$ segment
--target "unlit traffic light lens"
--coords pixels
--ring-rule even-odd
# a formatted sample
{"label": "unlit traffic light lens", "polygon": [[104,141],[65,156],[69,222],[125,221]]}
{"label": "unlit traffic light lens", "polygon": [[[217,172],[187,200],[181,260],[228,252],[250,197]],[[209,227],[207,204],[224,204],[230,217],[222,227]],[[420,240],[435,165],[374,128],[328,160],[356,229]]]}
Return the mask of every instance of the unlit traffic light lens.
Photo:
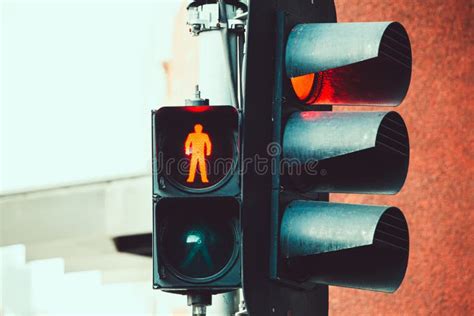
{"label": "unlit traffic light lens", "polygon": [[197,282],[217,278],[221,272],[227,271],[226,267],[232,264],[238,251],[237,222],[238,204],[232,199],[218,199],[213,201],[197,199],[170,199],[161,204],[160,219],[158,226],[161,232],[158,246],[162,254],[163,263],[180,278]]}
{"label": "unlit traffic light lens", "polygon": [[231,226],[227,224],[221,225],[212,219],[197,219],[191,223],[180,218],[175,218],[168,223],[173,229],[166,232],[163,238],[163,250],[166,250],[168,263],[177,271],[184,276],[195,278],[204,278],[212,276],[222,270],[231,258],[233,252],[234,236]]}

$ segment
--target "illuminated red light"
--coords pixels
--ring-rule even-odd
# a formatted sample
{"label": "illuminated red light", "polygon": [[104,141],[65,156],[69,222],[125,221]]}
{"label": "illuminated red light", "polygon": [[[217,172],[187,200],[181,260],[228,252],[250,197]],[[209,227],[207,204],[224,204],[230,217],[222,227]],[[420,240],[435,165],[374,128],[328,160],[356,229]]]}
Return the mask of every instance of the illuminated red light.
{"label": "illuminated red light", "polygon": [[307,74],[302,76],[294,77],[290,79],[294,90],[296,95],[298,99],[308,104],[333,104],[334,98],[334,88],[332,87],[331,80],[327,80],[331,77],[331,70],[324,72]]}
{"label": "illuminated red light", "polygon": [[301,101],[309,105],[398,105],[401,101],[406,93],[407,85],[398,85],[394,83],[407,81],[406,69],[395,63],[388,62],[382,58],[376,58],[357,63],[316,73],[312,73],[296,77],[290,78],[296,97]]}
{"label": "illuminated red light", "polygon": [[204,106],[187,106],[185,107],[186,111],[191,112],[197,113],[204,112],[210,109],[210,106],[206,105]]}
{"label": "illuminated red light", "polygon": [[200,124],[194,124],[194,132],[189,133],[186,139],[185,144],[185,154],[189,156],[191,160],[190,165],[189,174],[186,182],[191,183],[195,182],[195,177],[198,166],[202,184],[203,183],[209,183],[208,176],[206,166],[205,156],[210,156],[212,151],[212,144],[208,134],[203,132],[203,126]]}
{"label": "illuminated red light", "polygon": [[228,106],[178,106],[174,107],[163,107],[155,112],[153,124],[155,128],[154,140],[155,138],[156,167],[168,188],[176,187],[182,190],[195,190],[204,191],[225,183],[232,175],[237,157],[238,125],[238,112],[234,107]]}
{"label": "illuminated red light", "polygon": [[300,100],[304,101],[308,99],[312,93],[313,87],[314,82],[315,83],[315,73],[312,73],[305,75],[291,78],[292,85],[296,95]]}

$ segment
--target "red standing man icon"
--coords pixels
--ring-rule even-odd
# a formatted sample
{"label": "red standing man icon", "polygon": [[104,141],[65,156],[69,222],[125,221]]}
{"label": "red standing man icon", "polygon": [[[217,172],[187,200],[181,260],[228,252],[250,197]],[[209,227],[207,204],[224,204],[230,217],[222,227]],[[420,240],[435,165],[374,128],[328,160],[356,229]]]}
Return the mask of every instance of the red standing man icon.
{"label": "red standing man icon", "polygon": [[194,127],[194,132],[188,134],[185,143],[185,154],[191,157],[189,175],[186,181],[189,183],[193,183],[195,179],[197,165],[199,165],[199,171],[201,178],[201,183],[208,183],[209,181],[207,176],[207,172],[205,160],[205,156],[210,156],[212,149],[212,144],[208,134],[202,132],[203,128],[202,124],[196,124]]}

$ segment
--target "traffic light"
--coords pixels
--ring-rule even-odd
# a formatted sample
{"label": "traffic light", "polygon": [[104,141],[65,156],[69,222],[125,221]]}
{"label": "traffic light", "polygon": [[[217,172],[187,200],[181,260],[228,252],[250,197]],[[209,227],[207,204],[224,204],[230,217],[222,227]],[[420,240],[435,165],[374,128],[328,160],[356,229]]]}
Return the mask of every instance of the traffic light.
{"label": "traffic light", "polygon": [[246,78],[243,126],[243,160],[258,156],[266,160],[269,172],[262,174],[255,166],[243,175],[242,209],[243,251],[243,291],[249,315],[311,315],[328,314],[328,285],[332,285],[387,292],[394,292],[400,285],[407,269],[409,245],[408,224],[400,209],[390,206],[355,205],[329,202],[329,193],[395,194],[401,189],[407,176],[409,160],[409,144],[407,128],[401,116],[395,112],[333,111],[333,106],[346,105],[398,106],[407,93],[411,77],[411,48],[406,30],[398,22],[356,23],[336,23],[334,1],[251,1],[249,5]]}
{"label": "traffic light", "polygon": [[[201,50],[199,65],[199,80],[195,98],[185,100],[186,106],[166,106],[152,112],[153,164],[153,284],[155,289],[188,295],[188,305],[193,306],[193,315],[205,315],[206,306],[211,304],[211,295],[241,289],[241,239],[241,151],[242,78],[244,30],[247,7],[246,1],[208,1],[194,0],[187,3],[189,34],[196,36]],[[229,304],[225,313],[231,310],[233,304]],[[201,91],[207,99],[200,99]]]}
{"label": "traffic light", "polygon": [[[401,284],[407,267],[409,243],[407,220],[397,207],[329,203],[329,193],[396,194],[402,187],[408,172],[409,146],[407,127],[397,112],[332,111],[336,105],[396,106],[401,103],[408,90],[411,76],[411,49],[407,33],[399,22],[337,23],[334,2],[330,0],[217,1],[191,1],[188,7],[190,31],[201,39],[203,53],[213,42],[225,58],[224,66],[207,58],[200,69],[207,93],[214,94],[216,85],[230,102],[227,106],[207,105],[214,100],[187,100],[187,106],[165,107],[152,112],[153,148],[153,288],[188,295],[190,304],[202,306],[210,303],[210,295],[242,288],[248,313],[252,315],[299,316],[328,314],[328,285],[333,285],[388,292],[396,290]],[[199,307],[194,314],[203,314]]]}
{"label": "traffic light", "polygon": [[186,294],[192,293],[210,294],[228,291],[240,287],[240,196],[240,182],[238,174],[239,148],[239,113],[233,106],[211,106],[199,104],[190,106],[164,107],[152,112],[154,173],[153,174],[153,280],[154,288]]}

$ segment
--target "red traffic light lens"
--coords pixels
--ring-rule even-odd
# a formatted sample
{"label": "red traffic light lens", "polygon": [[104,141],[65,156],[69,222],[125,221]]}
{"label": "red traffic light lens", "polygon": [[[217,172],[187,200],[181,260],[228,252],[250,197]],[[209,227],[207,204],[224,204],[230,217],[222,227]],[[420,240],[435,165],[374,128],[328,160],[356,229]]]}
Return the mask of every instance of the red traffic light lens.
{"label": "red traffic light lens", "polygon": [[299,100],[310,103],[312,102],[306,100],[312,98],[310,97],[316,93],[312,90],[314,90],[314,86],[315,82],[317,84],[318,80],[315,80],[316,74],[312,73],[305,75],[291,78],[291,82],[295,93]]}

